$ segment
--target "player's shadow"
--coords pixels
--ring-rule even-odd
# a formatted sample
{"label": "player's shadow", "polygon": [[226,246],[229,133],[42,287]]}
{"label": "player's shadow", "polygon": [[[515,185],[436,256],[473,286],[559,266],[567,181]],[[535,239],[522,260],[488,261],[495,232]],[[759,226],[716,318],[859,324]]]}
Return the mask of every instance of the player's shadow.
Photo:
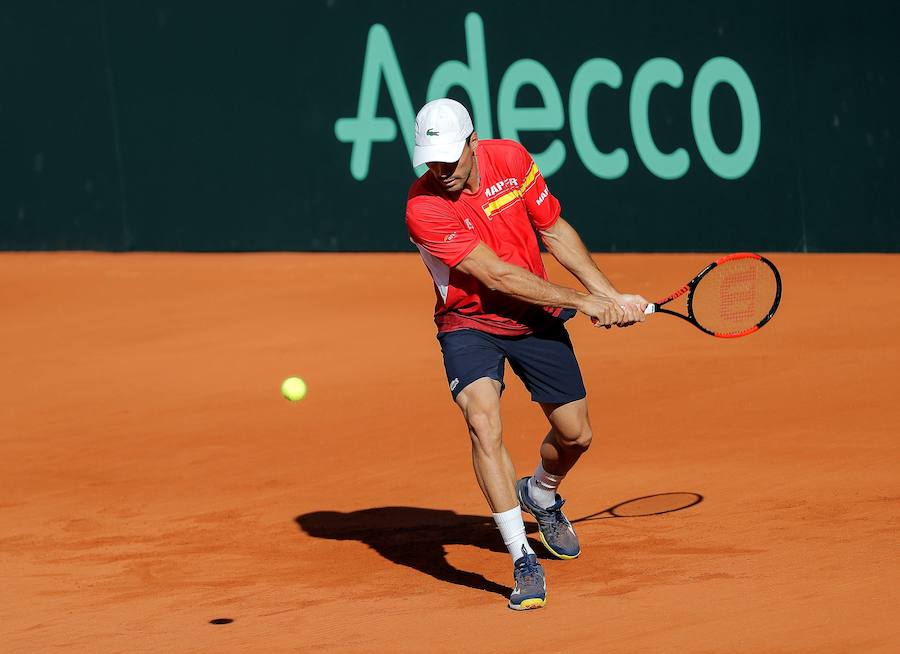
{"label": "player's shadow", "polygon": [[458,569],[450,565],[446,558],[445,545],[471,545],[492,551],[506,553],[506,549],[490,516],[460,515],[452,511],[399,506],[366,509],[351,512],[319,511],[300,515],[294,519],[301,529],[313,537],[337,540],[354,540],[362,542],[393,563],[410,567],[443,581],[506,595],[509,589],[476,573]]}
{"label": "player's shadow", "polygon": [[[470,545],[505,554],[506,550],[491,518],[486,516],[461,515],[449,510],[396,506],[372,508],[349,512],[320,511],[303,514],[294,518],[300,529],[312,537],[335,540],[354,540],[364,543],[391,562],[418,570],[439,580],[507,596],[511,589],[487,579],[480,574],[455,568],[447,561],[445,548],[449,545]],[[703,500],[703,496],[696,493],[661,493],[622,502],[602,511],[573,520],[573,523],[606,518],[628,518],[664,514],[692,507]],[[534,522],[526,522],[526,532],[533,535],[537,530]],[[531,542],[535,551],[541,553],[544,549],[536,542]]]}

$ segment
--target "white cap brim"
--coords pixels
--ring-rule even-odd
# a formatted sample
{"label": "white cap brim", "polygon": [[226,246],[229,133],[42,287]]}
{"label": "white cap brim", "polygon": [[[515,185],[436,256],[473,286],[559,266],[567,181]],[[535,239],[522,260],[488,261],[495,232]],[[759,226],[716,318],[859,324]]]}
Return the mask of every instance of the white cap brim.
{"label": "white cap brim", "polygon": [[445,162],[450,163],[455,162],[461,157],[465,144],[465,139],[457,143],[432,145],[417,145],[414,147],[413,160],[413,165],[416,166],[431,162]]}

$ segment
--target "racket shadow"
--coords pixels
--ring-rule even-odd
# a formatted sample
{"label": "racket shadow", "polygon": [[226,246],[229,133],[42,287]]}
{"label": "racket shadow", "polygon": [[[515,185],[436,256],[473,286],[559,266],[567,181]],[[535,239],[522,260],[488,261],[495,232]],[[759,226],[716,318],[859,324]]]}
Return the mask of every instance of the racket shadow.
{"label": "racket shadow", "polygon": [[695,506],[704,500],[703,495],[695,492],[665,492],[639,497],[624,501],[592,514],[571,520],[573,524],[587,521],[616,518],[625,518],[646,517],[665,514],[684,510]]}

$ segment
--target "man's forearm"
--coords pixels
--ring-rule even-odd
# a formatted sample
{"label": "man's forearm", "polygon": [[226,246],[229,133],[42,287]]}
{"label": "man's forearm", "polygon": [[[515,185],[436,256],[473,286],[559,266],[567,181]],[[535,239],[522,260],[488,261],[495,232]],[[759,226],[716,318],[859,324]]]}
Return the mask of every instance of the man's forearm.
{"label": "man's forearm", "polygon": [[598,268],[577,232],[565,220],[560,217],[551,229],[541,232],[542,239],[549,252],[568,270],[581,282],[591,294],[611,296],[618,295],[617,290],[603,273]]}
{"label": "man's forearm", "polygon": [[506,264],[493,270],[486,285],[490,288],[534,305],[581,309],[583,299],[586,295],[575,290],[551,283],[518,266],[511,264]]}

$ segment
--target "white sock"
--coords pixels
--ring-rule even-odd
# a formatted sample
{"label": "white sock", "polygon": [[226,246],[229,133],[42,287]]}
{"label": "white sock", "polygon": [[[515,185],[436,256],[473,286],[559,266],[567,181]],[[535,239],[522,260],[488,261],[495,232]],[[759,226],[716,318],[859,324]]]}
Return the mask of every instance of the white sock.
{"label": "white sock", "polygon": [[536,504],[542,508],[547,508],[553,505],[556,501],[556,491],[565,476],[554,475],[545,471],[540,462],[533,475],[528,482],[528,492],[530,497]]}
{"label": "white sock", "polygon": [[532,554],[534,553],[527,540],[525,534],[525,528],[520,506],[517,506],[512,509],[499,513],[492,513],[492,516],[500,532],[502,538],[512,557],[514,562],[523,556],[522,552],[523,546],[527,554]]}

